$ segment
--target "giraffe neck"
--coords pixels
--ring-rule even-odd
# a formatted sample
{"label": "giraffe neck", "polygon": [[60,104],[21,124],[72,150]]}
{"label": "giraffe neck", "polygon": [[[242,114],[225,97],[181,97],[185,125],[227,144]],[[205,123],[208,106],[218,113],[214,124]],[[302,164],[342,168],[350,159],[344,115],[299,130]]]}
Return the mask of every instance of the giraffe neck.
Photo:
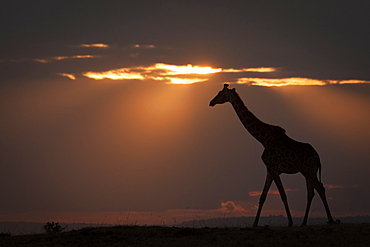
{"label": "giraffe neck", "polygon": [[261,143],[265,147],[267,147],[274,133],[278,132],[281,133],[285,133],[285,130],[280,127],[267,124],[258,119],[253,113],[249,111],[238,94],[233,90],[230,94],[230,102],[243,125],[251,135]]}

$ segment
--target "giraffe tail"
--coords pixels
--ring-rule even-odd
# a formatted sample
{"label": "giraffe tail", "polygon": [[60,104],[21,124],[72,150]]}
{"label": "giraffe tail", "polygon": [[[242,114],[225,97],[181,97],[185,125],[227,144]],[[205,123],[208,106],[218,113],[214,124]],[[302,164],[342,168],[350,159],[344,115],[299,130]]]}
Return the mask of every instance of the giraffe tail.
{"label": "giraffe tail", "polygon": [[319,182],[322,183],[321,180],[321,168],[322,168],[320,163],[318,170],[319,168]]}

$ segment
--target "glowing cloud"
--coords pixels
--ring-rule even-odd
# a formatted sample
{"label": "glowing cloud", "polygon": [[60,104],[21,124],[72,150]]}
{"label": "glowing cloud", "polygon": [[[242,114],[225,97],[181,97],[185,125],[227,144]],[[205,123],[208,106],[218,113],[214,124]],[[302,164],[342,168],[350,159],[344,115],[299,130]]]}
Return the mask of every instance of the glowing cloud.
{"label": "glowing cloud", "polygon": [[234,211],[238,211],[242,212],[246,211],[242,206],[235,204],[236,203],[232,201],[228,201],[226,202],[221,202],[221,208],[218,210],[223,211],[230,211],[228,212]]}
{"label": "glowing cloud", "polygon": [[98,80],[104,79],[119,80],[143,80],[147,79],[159,81],[166,81],[172,84],[190,84],[205,81],[209,78],[205,76],[212,74],[217,73],[221,71],[221,69],[216,69],[209,67],[205,67],[189,65],[174,65],[159,63],[153,64],[155,65],[144,67],[145,66],[123,68],[101,72],[87,72],[82,75],[86,76],[86,77]]}
{"label": "glowing cloud", "polygon": [[351,84],[366,83],[370,83],[370,81],[360,80],[322,80],[306,78],[294,77],[290,78],[239,78],[236,83],[241,84],[245,84],[257,86],[271,87],[276,86],[274,87],[289,86],[299,86],[316,85],[323,86],[321,85],[336,84]]}
{"label": "glowing cloud", "polygon": [[[89,78],[100,80],[104,79],[119,80],[146,80],[165,81],[171,84],[191,84],[208,80],[210,75],[218,73],[242,73],[247,72],[268,73],[277,71],[277,68],[269,67],[247,68],[237,69],[231,68],[227,69],[217,68],[213,68],[209,66],[185,65],[176,65],[161,63],[157,63],[150,66],[142,66],[121,68],[107,71],[97,72],[85,72],[83,75]],[[370,81],[358,80],[323,80],[297,77],[285,78],[269,78],[243,77],[237,79],[236,83],[256,86],[271,87],[294,86],[318,85],[320,86],[330,84],[343,84],[366,83],[370,83]],[[91,55],[87,55],[83,56],[61,57],[53,58],[58,60],[76,58],[84,58],[91,57]],[[135,45],[134,47],[140,48],[142,45]],[[46,62],[41,60],[38,62]]]}
{"label": "glowing cloud", "polygon": [[80,47],[95,48],[109,48],[110,46],[106,44],[100,43],[94,43],[92,44],[82,44],[78,46]]}
{"label": "glowing cloud", "polygon": [[73,59],[78,59],[91,58],[95,57],[92,55],[76,55],[72,56],[60,56],[49,58],[52,60],[58,60]]}
{"label": "glowing cloud", "polygon": [[357,84],[366,83],[370,83],[370,81],[360,80],[344,80],[338,81],[339,80],[335,81],[332,83],[330,84]]}
{"label": "glowing cloud", "polygon": [[256,72],[265,73],[274,72],[278,69],[270,67],[269,67],[261,67],[257,68],[252,68],[234,69],[233,68],[227,69],[222,69],[222,72],[229,73],[233,73],[250,72]]}
{"label": "glowing cloud", "polygon": [[78,58],[76,59],[90,58],[99,57],[95,55],[76,55],[74,56],[67,57],[67,59],[75,59]]}
{"label": "glowing cloud", "polygon": [[133,48],[137,48],[150,49],[156,48],[155,45],[142,45],[137,44],[133,45]]}
{"label": "glowing cloud", "polygon": [[130,80],[134,79],[143,80],[145,79],[145,77],[139,73],[134,72],[126,69],[121,69],[117,70],[112,70],[104,72],[87,72],[83,74],[85,76],[93,79],[100,80],[104,79],[119,80]]}
{"label": "glowing cloud", "polygon": [[59,73],[59,75],[66,77],[72,80],[75,80],[76,78],[73,74],[63,73]]}
{"label": "glowing cloud", "polygon": [[357,185],[338,185],[328,184],[323,185],[328,189],[337,189],[352,188],[356,188],[359,186]]}
{"label": "glowing cloud", "polygon": [[35,59],[32,61],[43,63],[49,63],[53,61],[57,61],[69,59],[78,59],[95,58],[100,56],[92,55],[75,55],[73,56],[59,56],[51,57],[47,58]]}
{"label": "glowing cloud", "polygon": [[306,78],[292,77],[294,78],[280,78],[276,79],[268,78],[239,78],[237,82],[235,83],[242,84],[247,84],[251,85],[268,87],[277,86],[275,87],[294,85],[323,85],[327,84],[325,81]]}
{"label": "glowing cloud", "polygon": [[34,59],[35,62],[44,63],[48,63],[52,60],[46,59]]}

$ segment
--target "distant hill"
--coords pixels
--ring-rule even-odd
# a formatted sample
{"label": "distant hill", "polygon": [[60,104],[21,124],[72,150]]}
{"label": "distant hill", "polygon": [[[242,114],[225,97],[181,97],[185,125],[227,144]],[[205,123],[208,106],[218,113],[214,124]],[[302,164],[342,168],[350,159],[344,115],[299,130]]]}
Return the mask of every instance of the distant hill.
{"label": "distant hill", "polygon": [[[181,223],[176,226],[180,227],[193,227],[197,228],[208,227],[251,227],[254,221],[254,217],[233,217],[231,218],[222,218],[204,219],[199,219],[191,221],[186,221]],[[277,216],[260,217],[259,222],[259,226],[265,226],[263,225],[274,226],[287,226],[288,222],[287,218],[281,215]],[[370,216],[353,216],[351,217],[335,217],[335,220],[339,220],[343,223],[370,223]],[[326,224],[327,220],[326,218],[308,218],[308,225],[321,225]],[[304,218],[301,217],[297,218],[293,218],[293,224],[296,226],[300,226]]]}

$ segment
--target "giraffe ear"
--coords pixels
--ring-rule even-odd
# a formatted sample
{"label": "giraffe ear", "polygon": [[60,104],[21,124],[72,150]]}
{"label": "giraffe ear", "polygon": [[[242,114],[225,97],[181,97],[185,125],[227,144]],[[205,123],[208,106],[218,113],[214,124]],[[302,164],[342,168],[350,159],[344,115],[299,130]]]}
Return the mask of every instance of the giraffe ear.
{"label": "giraffe ear", "polygon": [[230,89],[235,92],[235,88]]}

